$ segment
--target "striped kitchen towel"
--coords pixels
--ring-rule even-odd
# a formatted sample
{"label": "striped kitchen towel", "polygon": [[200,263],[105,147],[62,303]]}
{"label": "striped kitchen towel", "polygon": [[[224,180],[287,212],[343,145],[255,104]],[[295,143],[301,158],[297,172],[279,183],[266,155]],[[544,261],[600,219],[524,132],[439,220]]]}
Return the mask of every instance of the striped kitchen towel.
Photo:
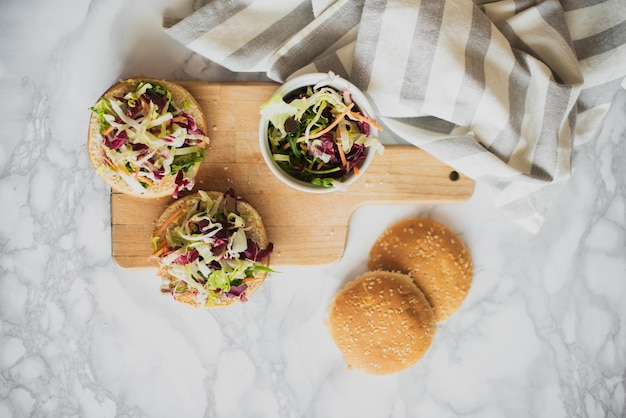
{"label": "striped kitchen towel", "polygon": [[532,232],[538,231],[561,186],[571,173],[572,154],[576,147],[590,140],[626,76],[626,4],[625,0],[316,0],[213,0],[165,30],[169,35],[197,53],[235,72],[261,72],[279,83],[299,73],[332,71],[352,81],[370,96],[380,121],[395,135],[423,149],[464,174],[491,187],[495,205]]}

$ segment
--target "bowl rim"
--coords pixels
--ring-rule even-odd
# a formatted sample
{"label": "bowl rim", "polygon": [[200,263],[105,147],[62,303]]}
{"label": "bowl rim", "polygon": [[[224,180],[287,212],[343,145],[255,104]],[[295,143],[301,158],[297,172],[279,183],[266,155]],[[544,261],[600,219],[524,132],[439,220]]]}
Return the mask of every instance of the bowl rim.
{"label": "bowl rim", "polygon": [[[291,176],[280,168],[275,162],[270,151],[267,136],[268,121],[265,116],[261,115],[259,126],[259,143],[264,161],[272,173],[285,184],[295,189],[310,193],[327,193],[346,190],[346,188],[363,176],[370,164],[376,152],[371,149],[365,149],[366,157],[359,168],[361,172],[357,175],[352,174],[342,181],[332,187],[322,187],[303,181]],[[374,117],[374,111],[368,99],[361,90],[348,80],[331,72],[325,73],[317,72],[298,75],[289,79],[275,90],[271,97],[279,94],[283,97],[293,91],[303,87],[316,85],[321,82],[339,91],[346,88],[350,91],[353,101],[364,115],[370,117]],[[374,126],[370,125],[370,136],[378,136],[378,129]]]}

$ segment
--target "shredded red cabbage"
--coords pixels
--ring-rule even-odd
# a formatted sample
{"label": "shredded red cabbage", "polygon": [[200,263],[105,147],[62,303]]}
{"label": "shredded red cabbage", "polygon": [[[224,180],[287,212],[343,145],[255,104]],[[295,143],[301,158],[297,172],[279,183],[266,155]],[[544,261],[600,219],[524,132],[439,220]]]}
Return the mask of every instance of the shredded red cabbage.
{"label": "shredded red cabbage", "polygon": [[194,183],[192,180],[183,177],[183,169],[177,172],[175,180],[175,188],[172,196],[174,199],[178,199],[180,191],[185,189],[190,190],[193,188]]}
{"label": "shredded red cabbage", "polygon": [[358,121],[356,121],[356,125],[357,125],[361,133],[362,133],[367,136],[371,135],[370,134],[370,124],[366,122]]}
{"label": "shredded red cabbage", "polygon": [[151,94],[149,90],[142,95],[142,97],[145,101],[149,103],[151,101],[156,105],[159,113],[163,113],[164,108],[167,104],[167,100],[165,97],[155,94]]}
{"label": "shredded red cabbage", "polygon": [[111,139],[107,138],[105,140],[105,145],[109,148],[113,150],[115,150],[121,148],[128,140],[128,136],[126,131],[122,130],[115,134]]}
{"label": "shredded red cabbage", "polygon": [[132,150],[135,151],[148,151],[149,149],[150,148],[146,145],[141,143],[131,143],[130,145]]}
{"label": "shredded red cabbage", "polygon": [[249,287],[245,283],[244,284],[237,286],[231,286],[229,292],[222,293],[226,296],[229,297],[241,297],[245,295],[245,290]]}
{"label": "shredded red cabbage", "polygon": [[184,265],[189,264],[195,261],[199,256],[199,252],[195,249],[194,249],[190,251],[177,257],[174,261],[175,263]]}
{"label": "shredded red cabbage", "polygon": [[261,261],[266,258],[270,255],[273,249],[273,243],[269,243],[266,249],[260,249],[256,242],[248,238],[247,242],[248,246],[246,250],[242,254],[242,258],[255,261]]}
{"label": "shredded red cabbage", "polygon": [[362,144],[353,144],[351,151],[346,157],[347,163],[347,170],[349,171],[353,169],[353,167],[357,166],[366,158],[365,151],[365,146]]}

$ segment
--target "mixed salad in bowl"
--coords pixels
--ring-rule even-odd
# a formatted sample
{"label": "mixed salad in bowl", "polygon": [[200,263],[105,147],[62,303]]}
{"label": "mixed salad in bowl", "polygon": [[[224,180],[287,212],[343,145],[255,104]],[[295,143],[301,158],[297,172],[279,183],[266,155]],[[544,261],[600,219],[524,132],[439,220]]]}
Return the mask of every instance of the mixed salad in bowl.
{"label": "mixed salad in bowl", "polygon": [[273,96],[261,106],[260,142],[262,151],[270,169],[287,184],[302,190],[321,192],[343,189],[367,168],[376,151],[382,152],[383,147],[377,136],[381,128],[371,116],[373,112],[365,97],[354,85],[331,73],[319,74],[306,75],[292,79],[279,88]]}

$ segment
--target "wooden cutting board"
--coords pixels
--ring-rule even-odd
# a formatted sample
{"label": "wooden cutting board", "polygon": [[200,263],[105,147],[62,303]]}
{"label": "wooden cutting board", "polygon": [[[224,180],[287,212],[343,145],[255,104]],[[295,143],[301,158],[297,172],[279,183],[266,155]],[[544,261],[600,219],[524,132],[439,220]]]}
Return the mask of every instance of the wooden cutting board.
{"label": "wooden cutting board", "polygon": [[[376,155],[367,172],[347,190],[326,194],[307,194],[288,187],[275,178],[263,162],[258,143],[259,105],[269,98],[277,87],[275,83],[228,83],[178,82],[193,94],[205,111],[208,121],[210,142],[209,151],[196,180],[196,189],[224,191],[230,188],[254,205],[263,218],[270,239],[275,246],[270,260],[273,265],[302,265],[325,264],[337,261],[343,255],[351,215],[359,206],[369,204],[423,204],[458,203],[467,200],[473,192],[473,181],[461,175],[457,179],[451,168],[418,148],[408,145],[387,145],[383,155]],[[146,268],[155,266],[154,261],[150,260],[153,223],[163,210],[172,202],[172,198],[148,199],[134,198],[113,191],[111,198],[112,244],[112,258],[123,268]]]}

